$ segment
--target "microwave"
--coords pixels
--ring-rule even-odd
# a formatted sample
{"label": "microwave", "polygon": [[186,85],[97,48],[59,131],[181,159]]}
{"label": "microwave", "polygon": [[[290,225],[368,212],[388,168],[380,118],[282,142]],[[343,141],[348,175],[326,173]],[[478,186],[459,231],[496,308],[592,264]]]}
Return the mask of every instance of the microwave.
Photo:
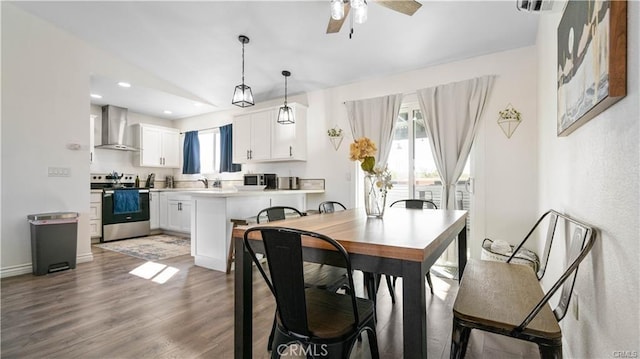
{"label": "microwave", "polygon": [[249,186],[253,185],[266,186],[265,189],[277,189],[277,178],[276,174],[270,174],[263,173],[259,174],[244,174],[244,185]]}

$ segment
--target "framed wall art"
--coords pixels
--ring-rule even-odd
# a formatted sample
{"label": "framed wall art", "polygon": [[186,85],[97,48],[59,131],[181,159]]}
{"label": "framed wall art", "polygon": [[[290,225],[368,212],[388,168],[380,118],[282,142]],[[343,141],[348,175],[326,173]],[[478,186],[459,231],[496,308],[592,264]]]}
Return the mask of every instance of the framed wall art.
{"label": "framed wall art", "polygon": [[558,27],[558,55],[557,102],[558,106],[557,123],[557,136],[567,136],[588,121],[621,99],[626,95],[626,56],[627,0],[568,0]]}

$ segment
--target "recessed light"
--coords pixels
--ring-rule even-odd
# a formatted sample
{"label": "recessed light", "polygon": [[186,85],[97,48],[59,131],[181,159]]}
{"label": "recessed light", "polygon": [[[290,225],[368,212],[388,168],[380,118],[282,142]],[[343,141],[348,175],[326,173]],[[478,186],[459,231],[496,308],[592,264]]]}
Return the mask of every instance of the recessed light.
{"label": "recessed light", "polygon": [[166,114],[172,114],[172,111],[168,110],[167,110],[162,111]]}
{"label": "recessed light", "polygon": [[203,105],[203,104],[198,102],[194,102],[194,106],[199,107]]}
{"label": "recessed light", "polygon": [[102,98],[102,95],[96,94],[92,94],[94,93],[90,94],[90,96],[91,98],[100,99]]}
{"label": "recessed light", "polygon": [[129,88],[131,87],[131,84],[126,82],[118,82],[118,85],[122,87]]}

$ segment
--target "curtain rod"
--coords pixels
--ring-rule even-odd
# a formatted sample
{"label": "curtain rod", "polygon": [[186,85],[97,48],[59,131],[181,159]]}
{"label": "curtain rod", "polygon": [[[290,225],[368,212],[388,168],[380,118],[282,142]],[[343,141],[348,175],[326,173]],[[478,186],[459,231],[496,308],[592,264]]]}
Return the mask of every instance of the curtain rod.
{"label": "curtain rod", "polygon": [[[417,93],[417,91],[412,91],[414,92],[410,92],[402,93],[403,96],[407,96],[416,95]],[[351,101],[360,101],[358,100],[350,100],[346,101],[343,101],[342,104],[346,104],[346,102]],[[377,96],[379,97],[383,97],[384,95],[382,96]],[[359,99],[362,100],[367,100],[365,99]],[[375,98],[377,97],[372,97]]]}
{"label": "curtain rod", "polygon": [[[202,129],[186,131],[187,132],[194,131],[204,131],[218,129],[222,126],[218,126],[216,127],[204,128]],[[180,134],[184,134],[185,132],[180,132]]]}

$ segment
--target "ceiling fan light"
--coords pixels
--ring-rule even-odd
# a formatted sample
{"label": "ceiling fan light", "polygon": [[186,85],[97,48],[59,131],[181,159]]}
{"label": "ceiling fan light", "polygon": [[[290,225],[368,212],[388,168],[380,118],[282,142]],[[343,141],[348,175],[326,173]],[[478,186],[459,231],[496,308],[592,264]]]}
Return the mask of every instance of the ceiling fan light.
{"label": "ceiling fan light", "polygon": [[342,0],[331,0],[330,6],[330,10],[332,19],[337,20],[341,20],[344,16],[344,6]]}
{"label": "ceiling fan light", "polygon": [[351,8],[357,9],[365,6],[366,5],[365,0],[350,0],[350,4]]}
{"label": "ceiling fan light", "polygon": [[354,20],[356,24],[362,24],[366,22],[368,15],[368,10],[366,4],[365,6],[364,6],[354,9]]}

